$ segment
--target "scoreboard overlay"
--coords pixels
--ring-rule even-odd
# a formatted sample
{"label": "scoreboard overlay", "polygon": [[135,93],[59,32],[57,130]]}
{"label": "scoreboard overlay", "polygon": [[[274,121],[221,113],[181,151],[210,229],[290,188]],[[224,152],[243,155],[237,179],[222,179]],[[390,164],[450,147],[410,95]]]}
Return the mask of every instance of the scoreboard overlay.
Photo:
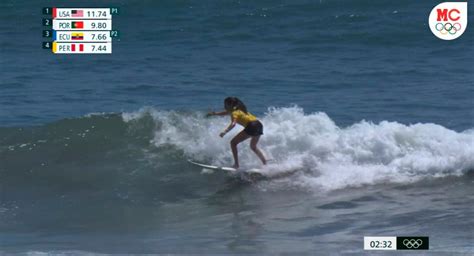
{"label": "scoreboard overlay", "polygon": [[119,9],[114,7],[108,8],[86,8],[82,7],[74,8],[69,7],[67,8],[45,7],[43,10],[43,26],[47,28],[43,32],[43,38],[48,38],[52,41],[43,41],[43,49],[49,49],[55,54],[112,54],[112,45],[113,39],[119,37],[119,31],[112,28],[112,18],[119,13]]}

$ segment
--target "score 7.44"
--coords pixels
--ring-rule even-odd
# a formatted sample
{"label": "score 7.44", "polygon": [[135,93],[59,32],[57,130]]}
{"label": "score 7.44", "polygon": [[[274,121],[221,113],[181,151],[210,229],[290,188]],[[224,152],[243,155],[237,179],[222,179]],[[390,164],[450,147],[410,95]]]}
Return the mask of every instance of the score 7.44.
{"label": "score 7.44", "polygon": [[[91,47],[91,49],[93,53],[98,52],[107,52],[108,45],[104,44],[102,45],[98,45],[92,44]],[[112,46],[110,45],[109,45],[110,47]]]}

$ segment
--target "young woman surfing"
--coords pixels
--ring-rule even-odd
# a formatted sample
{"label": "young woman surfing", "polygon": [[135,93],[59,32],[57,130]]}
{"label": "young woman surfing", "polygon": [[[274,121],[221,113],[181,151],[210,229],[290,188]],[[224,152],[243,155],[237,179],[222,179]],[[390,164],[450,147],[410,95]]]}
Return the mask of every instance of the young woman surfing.
{"label": "young woman surfing", "polygon": [[221,112],[212,112],[208,113],[208,116],[217,115],[222,116],[229,115],[231,119],[231,123],[229,125],[220,135],[222,137],[231,130],[232,130],[237,123],[241,125],[245,128],[233,138],[230,143],[234,160],[233,168],[239,168],[237,145],[241,142],[251,137],[250,147],[254,153],[258,156],[264,165],[266,164],[266,160],[262,152],[257,148],[257,144],[260,138],[263,133],[263,126],[259,120],[255,116],[248,112],[246,107],[242,101],[235,97],[227,97],[224,101],[224,106],[225,110]]}

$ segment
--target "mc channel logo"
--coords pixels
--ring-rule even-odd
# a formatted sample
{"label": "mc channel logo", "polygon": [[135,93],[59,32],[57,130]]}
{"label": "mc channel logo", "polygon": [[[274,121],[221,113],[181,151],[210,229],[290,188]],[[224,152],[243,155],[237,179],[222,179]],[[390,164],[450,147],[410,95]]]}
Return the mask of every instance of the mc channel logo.
{"label": "mc channel logo", "polygon": [[451,40],[455,39],[459,37],[465,32],[467,25],[467,2],[443,2],[434,7],[431,12],[429,16],[429,26],[433,34],[439,38],[445,40]]}

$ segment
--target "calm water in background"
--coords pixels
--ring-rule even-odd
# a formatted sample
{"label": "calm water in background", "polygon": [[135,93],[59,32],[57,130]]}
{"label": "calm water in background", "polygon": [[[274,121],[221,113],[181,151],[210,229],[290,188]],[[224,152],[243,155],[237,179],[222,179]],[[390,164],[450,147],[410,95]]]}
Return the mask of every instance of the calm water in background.
{"label": "calm water in background", "polygon": [[[112,55],[94,56],[66,56],[54,55],[37,47],[41,40],[40,8],[55,1],[2,1],[1,48],[2,53],[1,119],[4,126],[18,126],[46,123],[54,120],[96,112],[132,111],[149,104],[164,109],[193,109],[204,110],[208,107],[221,107],[222,98],[228,95],[239,95],[255,112],[262,113],[270,106],[287,106],[294,103],[304,108],[306,112],[324,111],[339,123],[348,125],[363,119],[375,121],[390,120],[406,123],[433,122],[452,129],[461,130],[472,128],[473,113],[472,109],[473,77],[472,73],[473,37],[469,30],[458,40],[448,42],[436,39],[428,29],[427,15],[436,2],[388,1],[298,1],[294,2],[254,1],[107,1],[108,5],[121,7],[122,14],[113,20],[113,27],[121,32],[121,40],[114,43]],[[83,6],[97,6],[92,2]]]}
{"label": "calm water in background", "polygon": [[[0,2],[0,227],[0,252],[60,252],[81,251],[111,253],[281,253],[285,252],[326,253],[333,252],[362,253],[363,235],[430,235],[432,252],[465,254],[472,253],[474,141],[473,35],[469,26],[463,37],[451,42],[439,40],[429,30],[427,20],[435,1],[214,1],[109,1],[99,4],[94,1],[82,1],[67,6],[118,6],[122,14],[113,18],[113,27],[121,32],[120,41],[113,42],[113,55],[54,55],[41,48],[41,7],[59,5],[56,1],[5,1]],[[187,157],[224,166],[232,161],[228,148],[229,136],[222,140],[217,136],[228,120],[206,119],[202,115],[209,109],[220,110],[224,96],[237,95],[264,121],[265,132],[261,145],[269,156],[279,160],[267,170],[272,173],[296,172],[279,179],[268,174],[264,180],[253,183],[225,174],[205,174],[186,162]],[[243,144],[241,152],[244,165],[259,165]]]}

